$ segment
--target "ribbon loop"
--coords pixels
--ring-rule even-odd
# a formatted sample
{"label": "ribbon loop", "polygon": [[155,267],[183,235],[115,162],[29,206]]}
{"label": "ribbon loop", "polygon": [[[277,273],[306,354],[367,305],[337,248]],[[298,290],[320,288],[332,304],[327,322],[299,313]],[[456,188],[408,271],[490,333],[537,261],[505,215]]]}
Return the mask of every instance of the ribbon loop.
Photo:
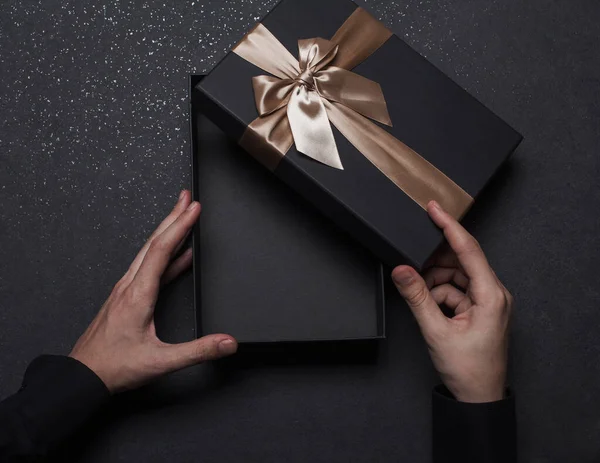
{"label": "ribbon loop", "polygon": [[303,71],[309,69],[316,72],[322,69],[330,63],[336,56],[339,46],[332,42],[321,38],[315,38],[311,39],[303,39],[298,41],[299,53],[300,58],[299,63],[300,69]]}
{"label": "ribbon loop", "polygon": [[257,76],[252,79],[256,107],[261,116],[266,116],[288,104],[293,89],[296,84],[295,80],[289,79],[284,80],[270,76]]}

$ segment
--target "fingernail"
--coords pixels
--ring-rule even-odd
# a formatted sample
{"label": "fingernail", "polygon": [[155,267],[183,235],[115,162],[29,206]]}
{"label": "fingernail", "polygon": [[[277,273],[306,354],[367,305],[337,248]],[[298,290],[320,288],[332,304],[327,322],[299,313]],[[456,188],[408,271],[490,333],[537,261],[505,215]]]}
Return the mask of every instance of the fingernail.
{"label": "fingernail", "polygon": [[182,201],[185,195],[185,192],[187,191],[183,190],[180,193],[178,201]]}
{"label": "fingernail", "polygon": [[231,339],[228,339],[221,341],[218,346],[218,350],[221,355],[230,355],[236,352],[237,351],[237,347],[236,343],[232,340]]}
{"label": "fingernail", "polygon": [[192,211],[193,211],[199,207],[199,203],[194,201],[188,206],[187,210],[191,212]]}
{"label": "fingernail", "polygon": [[437,210],[442,210],[441,207],[437,201],[433,200],[430,203],[431,206]]}
{"label": "fingernail", "polygon": [[395,283],[402,286],[406,286],[411,284],[414,280],[413,276],[411,271],[407,269],[403,269],[403,270],[395,272],[392,274],[392,278]]}

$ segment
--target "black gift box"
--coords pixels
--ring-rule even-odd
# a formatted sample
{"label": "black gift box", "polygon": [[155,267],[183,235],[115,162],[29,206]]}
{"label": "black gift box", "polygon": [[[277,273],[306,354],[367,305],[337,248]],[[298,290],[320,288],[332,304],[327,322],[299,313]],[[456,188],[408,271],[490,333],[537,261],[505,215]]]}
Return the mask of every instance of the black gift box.
{"label": "black gift box", "polygon": [[319,346],[318,354],[322,355],[324,346],[337,346],[340,340],[346,346],[362,345],[384,337],[385,329],[383,270],[380,263],[365,249],[316,212],[312,206],[293,192],[234,144],[212,123],[201,114],[202,106],[197,93],[191,89],[203,76],[190,76],[190,121],[193,198],[202,202],[203,210],[193,235],[196,336],[219,332],[231,334],[247,349],[274,342],[301,343],[301,352],[306,352],[306,341]]}
{"label": "black gift box", "polygon": [[[381,84],[393,126],[384,128],[444,173],[472,197],[476,197],[493,175],[521,141],[520,135],[395,35],[351,71]],[[395,185],[333,127],[334,136],[345,170],[338,170],[319,163],[300,153],[292,146],[273,173],[307,199],[322,212],[374,253],[379,259],[389,265],[408,263],[420,269],[443,240],[443,236],[428,217],[427,212]],[[252,77],[268,74],[231,51],[196,87],[206,115],[235,140],[239,140],[250,123],[258,117],[253,94]],[[298,39],[318,37],[330,39],[358,6],[349,0],[283,0],[260,22],[297,58]]]}

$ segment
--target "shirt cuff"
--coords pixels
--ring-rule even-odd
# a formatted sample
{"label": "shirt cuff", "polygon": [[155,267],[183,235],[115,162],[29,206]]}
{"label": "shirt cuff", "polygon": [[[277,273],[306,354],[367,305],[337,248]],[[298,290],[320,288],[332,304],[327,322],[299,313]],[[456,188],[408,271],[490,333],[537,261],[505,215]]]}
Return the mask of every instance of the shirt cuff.
{"label": "shirt cuff", "polygon": [[70,357],[45,355],[37,358],[27,368],[19,395],[24,423],[39,447],[49,449],[73,433],[109,400],[110,394],[102,380],[90,369],[82,363]]}
{"label": "shirt cuff", "polygon": [[516,461],[516,423],[515,400],[514,394],[508,388],[505,399],[499,401],[486,403],[472,403],[458,402],[445,386],[440,385],[433,390],[433,459],[434,463],[459,461],[463,462],[494,463],[498,462],[509,463]]}

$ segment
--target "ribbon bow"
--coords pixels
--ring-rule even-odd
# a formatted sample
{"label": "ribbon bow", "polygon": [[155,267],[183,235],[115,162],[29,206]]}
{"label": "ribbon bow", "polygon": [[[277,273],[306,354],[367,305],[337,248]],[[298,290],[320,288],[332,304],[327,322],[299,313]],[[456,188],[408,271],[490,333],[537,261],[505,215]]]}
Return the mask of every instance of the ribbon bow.
{"label": "ribbon bow", "polygon": [[392,126],[380,84],[345,69],[331,65],[339,50],[339,46],[328,40],[316,38],[298,41],[300,61],[291,62],[293,57],[288,58],[293,69],[285,69],[276,77],[263,75],[252,78],[256,105],[261,117],[265,117],[286,106],[286,112],[296,149],[300,152],[322,163],[338,169],[343,169],[323,100],[337,102],[363,115],[387,125]]}
{"label": "ribbon bow", "polygon": [[393,35],[386,27],[361,8],[357,8],[330,40],[319,38],[299,40],[299,62],[265,26],[259,23],[233,50],[239,56],[270,74],[253,77],[252,82],[259,117],[250,123],[239,143],[273,171],[294,143],[298,151],[326,165],[339,169],[343,169],[331,126],[332,123],[350,143],[378,169],[424,209],[430,200],[436,200],[455,217],[462,217],[474,200],[452,180],[421,156],[371,120],[392,126],[382,89],[378,83],[350,71],[383,45]]}

